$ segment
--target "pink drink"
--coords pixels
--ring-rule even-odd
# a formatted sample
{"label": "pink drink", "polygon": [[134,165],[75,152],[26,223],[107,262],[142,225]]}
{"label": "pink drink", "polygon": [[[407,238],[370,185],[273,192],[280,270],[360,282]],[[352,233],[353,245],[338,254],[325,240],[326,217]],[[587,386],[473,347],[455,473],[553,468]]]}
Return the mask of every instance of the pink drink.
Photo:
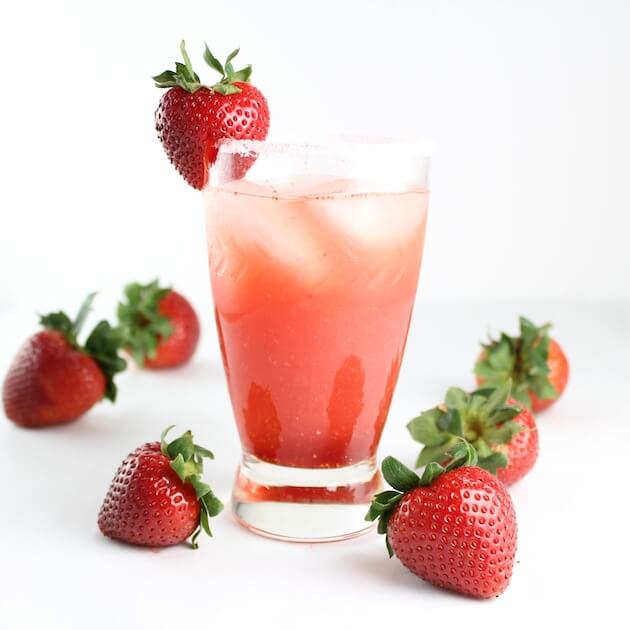
{"label": "pink drink", "polygon": [[[244,455],[234,491],[235,509],[239,518],[258,531],[282,537],[326,539],[333,536],[285,535],[285,529],[256,522],[241,506],[280,505],[355,505],[360,513],[381,484],[374,460],[398,375],[416,292],[425,232],[428,197],[426,189],[409,187],[399,192],[364,192],[365,182],[326,176],[298,175],[282,181],[231,181],[205,189],[212,288],[225,372]],[[304,531],[304,518],[299,516],[295,530]]]}

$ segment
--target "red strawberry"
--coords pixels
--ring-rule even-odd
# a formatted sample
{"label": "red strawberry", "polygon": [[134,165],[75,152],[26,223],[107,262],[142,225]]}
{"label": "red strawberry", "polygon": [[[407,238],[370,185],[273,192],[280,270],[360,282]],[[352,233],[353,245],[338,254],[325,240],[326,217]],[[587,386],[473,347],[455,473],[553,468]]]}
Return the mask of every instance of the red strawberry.
{"label": "red strawberry", "polygon": [[173,367],[186,363],[193,355],[199,339],[200,329],[198,318],[190,303],[180,294],[168,288],[161,288],[157,280],[145,285],[135,283],[128,285],[125,289],[126,302],[118,304],[118,317],[125,345],[129,350],[137,364],[151,369]]}
{"label": "red strawberry", "polygon": [[414,439],[425,445],[416,461],[416,468],[433,461],[444,463],[445,453],[463,437],[473,444],[479,456],[478,465],[497,475],[502,482],[510,484],[522,478],[535,464],[538,453],[538,434],[534,417],[522,404],[508,397],[512,383],[508,380],[502,387],[480,389],[469,394],[458,388],[449,388],[443,404],[422,413],[408,423],[407,428]]}
{"label": "red strawberry", "polygon": [[522,316],[520,322],[520,336],[513,337],[502,332],[498,340],[491,340],[486,344],[482,344],[483,350],[478,359],[474,369],[479,384],[500,385],[511,379],[513,383],[512,395],[520,402],[534,411],[540,411],[550,406],[560,397],[567,385],[569,373],[569,365],[565,354],[557,342],[549,337],[550,324],[538,327]]}
{"label": "red strawberry", "polygon": [[[235,72],[231,62],[240,50],[232,51],[223,66],[205,46],[204,59],[210,66],[221,74],[221,80],[210,87],[201,84],[198,75],[194,72],[183,41],[180,48],[185,63],[176,63],[176,71],[166,71],[153,78],[157,87],[170,88],[161,99],[155,114],[156,130],[169,159],[188,183],[195,188],[203,189],[207,182],[209,168],[216,160],[218,141],[225,139],[252,140],[265,140],[269,127],[269,112],[266,100],[260,91],[248,82],[252,72],[251,65]],[[242,177],[254,161],[254,157],[240,157],[235,163],[234,178]]]}
{"label": "red strawberry", "polygon": [[104,397],[114,402],[117,390],[112,379],[116,373],[125,369],[127,363],[117,355],[120,347],[120,335],[105,321],[101,321],[94,329],[83,346],[78,343],[77,337],[89,311],[94,295],[92,293],[84,302],[74,323],[63,311],[40,317],[40,322],[46,329],[28,338],[14,359],[5,378],[3,389],[3,402],[6,415],[18,425],[26,427],[38,427],[68,422],[81,416]]}
{"label": "red strawberry", "polygon": [[449,453],[451,463],[445,468],[436,463],[429,463],[421,478],[392,457],[387,457],[382,464],[383,476],[394,489],[376,495],[365,520],[379,520],[378,532],[385,535],[390,557],[395,554],[403,565],[419,577],[437,586],[478,598],[497,596],[507,588],[511,577],[517,542],[517,528],[515,512],[509,494],[501,482],[487,471],[476,466],[476,453],[469,443],[460,442]]}
{"label": "red strawberry", "polygon": [[213,454],[206,449],[194,444],[192,434],[189,430],[169,444],[164,440],[170,427],[163,432],[160,442],[147,443],[129,454],[119,468],[109,488],[98,517],[98,526],[104,535],[125,542],[140,545],[159,547],[177,544],[192,536],[192,547],[197,548],[196,539],[202,530],[212,536],[207,519],[220,513],[224,506],[213,493],[209,486],[202,482],[203,458],[213,459]]}

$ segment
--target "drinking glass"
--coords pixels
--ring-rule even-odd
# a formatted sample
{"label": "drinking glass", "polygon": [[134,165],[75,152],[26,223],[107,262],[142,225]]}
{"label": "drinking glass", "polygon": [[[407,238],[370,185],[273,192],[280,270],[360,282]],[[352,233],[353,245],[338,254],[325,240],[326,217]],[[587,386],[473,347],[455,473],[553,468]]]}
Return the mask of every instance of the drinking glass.
{"label": "drinking glass", "polygon": [[211,280],[222,359],[243,453],[233,488],[232,510],[242,525],[259,534],[292,541],[322,541],[344,539],[361,533],[371,526],[364,520],[372,496],[382,488],[375,456],[397,380],[412,311],[422,255],[428,204],[428,153],[421,145],[407,142],[358,140],[303,144],[227,140],[221,144],[205,192]]}

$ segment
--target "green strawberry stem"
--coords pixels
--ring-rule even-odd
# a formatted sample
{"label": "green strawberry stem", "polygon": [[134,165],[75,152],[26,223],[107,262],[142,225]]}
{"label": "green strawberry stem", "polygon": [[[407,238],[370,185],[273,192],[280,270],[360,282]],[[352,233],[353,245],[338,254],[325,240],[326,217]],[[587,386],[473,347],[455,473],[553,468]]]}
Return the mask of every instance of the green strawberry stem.
{"label": "green strawberry stem", "polygon": [[126,368],[126,361],[118,355],[122,345],[122,337],[120,331],[112,326],[105,320],[100,321],[91,332],[83,346],[78,342],[78,337],[92,307],[96,292],[88,294],[83,302],[74,321],[71,320],[65,312],[60,311],[40,316],[40,323],[45,329],[59,331],[73,348],[90,356],[99,366],[105,378],[106,387],[104,397],[114,402],[116,398],[117,390],[114,380],[114,376]]}
{"label": "green strawberry stem", "polygon": [[209,518],[217,516],[223,509],[223,504],[214,494],[209,486],[200,479],[203,472],[203,458],[214,459],[213,453],[207,449],[194,443],[191,431],[187,431],[179,437],[169,443],[166,442],[166,435],[175,425],[171,425],[163,431],[160,440],[162,453],[169,458],[171,467],[176,473],[183,483],[190,483],[193,487],[200,504],[200,519],[199,524],[192,536],[191,543],[194,550],[198,548],[197,539],[203,530],[208,536],[212,536],[209,524]]}
{"label": "green strawberry stem", "polygon": [[447,391],[444,403],[421,413],[407,424],[407,428],[413,439],[424,445],[416,462],[416,468],[434,462],[442,462],[448,450],[462,438],[473,444],[479,456],[478,466],[496,475],[497,468],[506,467],[508,462],[505,454],[493,450],[492,446],[507,444],[525,428],[513,420],[522,412],[521,406],[508,404],[511,388],[511,379],[499,386],[482,388],[470,393],[454,386]]}
{"label": "green strawberry stem", "polygon": [[136,363],[142,366],[147,359],[153,359],[156,355],[158,346],[160,342],[169,338],[173,331],[172,325],[169,319],[159,313],[159,305],[161,300],[171,291],[171,287],[161,287],[157,279],[147,284],[133,283],[126,286],[124,290],[126,301],[118,304],[117,314],[123,345],[129,349]]}
{"label": "green strawberry stem", "polygon": [[502,332],[497,340],[490,338],[488,343],[482,344],[483,352],[475,366],[474,371],[477,376],[490,386],[498,386],[503,384],[509,379],[513,381],[512,396],[531,410],[532,404],[530,392],[534,393],[537,397],[544,400],[558,398],[558,393],[548,378],[550,370],[547,362],[550,342],[549,331],[551,324],[536,326],[525,317],[519,317],[520,334],[514,337]]}
{"label": "green strawberry stem", "polygon": [[50,330],[55,330],[63,334],[67,341],[76,349],[81,349],[77,339],[83,325],[88,315],[91,310],[93,301],[97,292],[92,292],[86,297],[82,303],[74,321],[71,320],[65,312],[60,311],[40,316],[40,324]]}
{"label": "green strawberry stem", "polygon": [[114,379],[116,374],[125,370],[127,366],[127,362],[119,354],[122,344],[122,337],[120,329],[112,327],[106,320],[102,320],[95,327],[86,340],[83,350],[93,358],[99,365],[105,377],[106,385],[105,398],[109,399],[113,403],[117,395],[117,389]]}
{"label": "green strawberry stem", "polygon": [[203,87],[210,89],[220,94],[225,95],[238,93],[242,90],[235,82],[249,82],[252,74],[252,66],[248,65],[238,71],[233,68],[232,60],[238,55],[240,48],[236,49],[229,54],[224,64],[220,63],[210,50],[206,43],[203,57],[207,64],[221,75],[221,79],[215,84],[208,86],[201,83],[198,75],[194,72],[191,61],[186,49],[184,40],[181,40],[180,49],[184,63],[175,62],[175,71],[167,70],[153,77],[156,87],[167,88],[178,86],[187,91],[193,93]]}
{"label": "green strawberry stem", "polygon": [[476,466],[478,461],[477,453],[474,447],[463,438],[459,438],[457,442],[446,451],[448,464],[444,466],[436,462],[432,462],[427,465],[421,477],[407,467],[394,457],[389,456],[384,459],[381,467],[384,478],[394,490],[387,490],[375,495],[365,518],[366,522],[378,520],[377,533],[386,535],[386,544],[389,556],[393,557],[393,552],[387,536],[387,526],[390,518],[399,502],[406,493],[416,488],[429,486],[441,475],[447,472],[463,466]]}
{"label": "green strawberry stem", "polygon": [[88,315],[92,308],[92,304],[95,297],[97,293],[93,292],[87,296],[82,304],[72,325],[72,329],[75,337],[79,334],[83,326]]}

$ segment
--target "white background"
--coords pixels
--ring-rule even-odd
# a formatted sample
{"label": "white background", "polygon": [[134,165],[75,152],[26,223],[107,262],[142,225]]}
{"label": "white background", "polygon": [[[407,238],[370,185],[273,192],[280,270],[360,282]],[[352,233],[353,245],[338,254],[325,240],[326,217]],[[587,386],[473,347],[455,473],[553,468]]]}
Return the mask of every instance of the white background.
{"label": "white background", "polygon": [[[131,371],[122,376],[120,403],[101,405],[73,426],[31,433],[0,420],[0,475],[5,485],[0,505],[0,612],[12,627],[128,627],[132,622],[172,628],[177,618],[206,626],[231,619],[247,624],[335,627],[335,619],[380,626],[387,615],[409,615],[414,625],[467,623],[532,625],[533,620],[602,621],[621,613],[620,587],[627,584],[625,453],[614,450],[629,439],[627,415],[619,397],[628,388],[630,233],[630,3],[620,1],[439,2],[385,1],[76,3],[63,1],[4,3],[0,9],[0,55],[4,72],[0,102],[0,373],[4,373],[17,346],[34,328],[33,312],[65,307],[74,311],[85,292],[100,288],[99,312],[110,313],[123,283],[160,277],[188,295],[201,314],[204,334],[194,364],[166,376]],[[340,545],[284,545],[244,534],[227,516],[216,521],[216,536],[196,556],[183,547],[154,554],[109,543],[98,535],[94,516],[121,457],[173,421],[189,426],[219,454],[212,483],[226,499],[238,453],[212,325],[201,199],[168,164],[153,130],[153,113],[160,95],[149,76],[173,65],[183,36],[203,79],[212,77],[199,61],[204,39],[220,58],[239,45],[241,62],[254,64],[253,81],[269,98],[274,137],[293,128],[430,137],[438,147],[433,166],[431,212],[419,299],[407,353],[381,452],[393,452],[411,464],[416,450],[401,428],[412,413],[437,401],[449,384],[471,386],[471,360],[486,329],[512,328],[520,311],[540,322],[549,319],[571,358],[573,373],[565,398],[541,420],[541,459],[531,475],[512,489],[520,528],[519,556],[511,588],[487,606],[437,591],[417,581],[394,560],[387,562],[382,541],[375,536]]]}
{"label": "white background", "polygon": [[622,1],[430,2],[319,0],[315,2],[71,2],[5,2],[0,17],[0,52],[5,71],[0,108],[2,167],[2,227],[0,231],[1,300],[17,299],[37,308],[58,306],[60,298],[77,301],[88,288],[116,291],[128,279],[159,276],[204,300],[208,293],[201,196],[185,184],[165,158],[153,128],[153,113],[161,94],[149,77],[173,65],[184,37],[203,80],[213,77],[201,60],[204,39],[221,59],[236,46],[241,46],[240,61],[254,65],[253,81],[269,98],[273,135],[283,137],[283,128],[318,128],[374,134],[398,133],[431,138],[437,146],[432,179],[433,196],[421,294],[423,299],[630,298],[630,195],[627,184],[630,155],[630,3]]}

